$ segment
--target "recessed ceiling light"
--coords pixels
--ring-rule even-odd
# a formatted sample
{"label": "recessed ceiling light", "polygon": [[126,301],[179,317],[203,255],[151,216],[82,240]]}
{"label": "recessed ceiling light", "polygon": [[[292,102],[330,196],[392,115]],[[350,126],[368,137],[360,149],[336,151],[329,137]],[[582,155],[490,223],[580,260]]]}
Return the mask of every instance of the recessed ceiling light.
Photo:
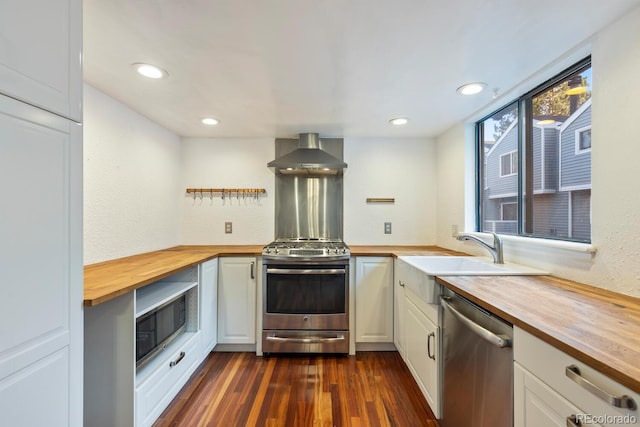
{"label": "recessed ceiling light", "polygon": [[201,119],[201,122],[206,125],[213,126],[219,124],[219,120],[210,117],[206,117]]}
{"label": "recessed ceiling light", "polygon": [[465,95],[465,96],[472,95],[482,92],[487,85],[486,83],[480,82],[476,82],[472,83],[469,83],[461,86],[456,90],[458,94]]}
{"label": "recessed ceiling light", "polygon": [[168,77],[168,73],[164,70],[154,65],[142,63],[134,63],[132,65],[137,72],[143,76],[148,78],[157,79],[164,78]]}
{"label": "recessed ceiling light", "polygon": [[408,123],[408,119],[406,118],[396,118],[389,120],[389,124],[390,123],[397,126],[404,125]]}

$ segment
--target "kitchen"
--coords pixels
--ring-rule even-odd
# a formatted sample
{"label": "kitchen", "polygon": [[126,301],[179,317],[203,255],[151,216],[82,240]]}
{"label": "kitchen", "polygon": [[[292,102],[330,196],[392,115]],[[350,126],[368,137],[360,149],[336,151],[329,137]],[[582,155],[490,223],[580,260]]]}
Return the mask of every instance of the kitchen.
{"label": "kitchen", "polygon": [[[634,138],[636,112],[632,98],[640,93],[633,83],[638,67],[637,43],[640,39],[635,23],[640,19],[637,7],[610,26],[577,41],[535,68],[521,71],[516,80],[521,85],[492,102],[490,93],[465,114],[432,136],[406,136],[400,131],[382,130],[378,133],[345,135],[344,160],[349,164],[344,181],[344,240],[350,245],[431,245],[485,256],[484,250],[451,238],[452,224],[463,230],[473,230],[474,194],[474,172],[473,123],[516,96],[591,53],[595,72],[593,126],[597,141],[606,141],[607,150],[599,150],[593,160],[592,233],[596,254],[505,239],[506,259],[535,267],[554,275],[632,296],[640,296],[639,275],[636,259],[640,248],[639,204],[634,187],[635,156],[640,153]],[[287,135],[216,136],[217,129],[205,136],[183,137],[160,126],[89,83],[84,84],[84,265],[184,244],[263,245],[274,239],[274,174],[265,165],[274,158],[274,136],[290,136],[300,131],[324,131],[318,126],[311,129],[287,129]],[[185,194],[185,188],[210,186],[224,188],[266,188],[266,195],[254,203],[241,203],[234,194],[224,205],[220,197]],[[395,197],[395,204],[366,204],[368,197]],[[383,223],[392,222],[392,234],[383,234]],[[224,233],[224,222],[233,223],[233,233]],[[150,98],[155,87],[143,87]],[[12,259],[6,247],[2,258]],[[4,178],[7,187],[13,181]],[[226,119],[221,117],[221,129]]]}

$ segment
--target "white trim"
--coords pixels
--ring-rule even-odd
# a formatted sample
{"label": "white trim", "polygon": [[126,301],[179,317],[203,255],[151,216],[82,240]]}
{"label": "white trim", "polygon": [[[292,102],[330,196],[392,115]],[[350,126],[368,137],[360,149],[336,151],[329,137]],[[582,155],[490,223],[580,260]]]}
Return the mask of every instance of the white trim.
{"label": "white trim", "polygon": [[[593,244],[551,239],[546,239],[520,236],[505,234],[500,234],[500,236],[504,242],[535,246],[561,249],[570,251],[594,254],[597,252],[597,247]],[[467,232],[470,234],[480,237],[487,237],[488,233],[478,232]]]}
{"label": "white trim", "polygon": [[572,219],[573,205],[572,194],[573,194],[570,190],[568,193],[568,232],[567,234],[569,238],[573,238],[572,225]]}
{"label": "white trim", "polygon": [[591,103],[592,98],[590,97],[587,101],[578,108],[559,128],[559,131],[562,132],[568,128],[587,108],[591,106],[592,101]]}
{"label": "white trim", "polygon": [[[545,185],[545,174],[546,176],[545,169],[545,129],[543,126],[541,129],[540,127],[541,135],[540,141],[541,147],[541,165],[540,169],[541,177],[541,190],[544,192],[546,188]],[[534,172],[535,174],[535,169]],[[535,195],[535,190],[534,193]]]}
{"label": "white trim", "polygon": [[489,199],[495,199],[513,197],[517,197],[518,195],[517,191],[516,193],[504,193],[496,195],[493,195],[489,196]]}
{"label": "white trim", "polygon": [[517,117],[503,133],[500,137],[493,145],[489,151],[487,152],[485,157],[489,157],[496,148],[506,137],[517,124],[518,123],[518,119]]}
{"label": "white trim", "polygon": [[580,149],[580,134],[586,131],[587,130],[591,130],[591,124],[588,124],[590,125],[575,130],[575,155],[579,155],[589,153],[591,152],[591,146],[588,147],[590,148],[584,149]]}
{"label": "white trim", "polygon": [[587,184],[585,185],[578,185],[574,186],[560,187],[559,191],[566,191],[568,192],[582,190],[590,190],[591,188],[591,184]]}

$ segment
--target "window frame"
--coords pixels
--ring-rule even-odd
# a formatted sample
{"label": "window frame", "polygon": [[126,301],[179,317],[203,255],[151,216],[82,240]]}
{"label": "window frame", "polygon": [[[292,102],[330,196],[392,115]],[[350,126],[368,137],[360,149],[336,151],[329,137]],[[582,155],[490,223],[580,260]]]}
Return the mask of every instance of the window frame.
{"label": "window frame", "polygon": [[[475,122],[476,177],[475,175],[476,214],[475,223],[476,231],[482,232],[484,217],[483,207],[484,201],[484,192],[488,189],[486,181],[487,175],[484,171],[486,164],[484,149],[484,122],[515,105],[518,111],[517,124],[517,170],[511,175],[502,175],[502,164],[498,176],[503,177],[517,175],[518,186],[517,203],[517,233],[513,236],[556,241],[567,241],[581,243],[591,243],[591,238],[587,241],[579,239],[535,235],[533,231],[533,221],[528,221],[527,218],[533,218],[533,204],[534,191],[533,172],[533,123],[532,114],[534,97],[543,93],[565,80],[573,74],[593,67],[590,55],[522,95],[506,103],[499,108]],[[576,154],[591,152],[591,148],[579,150],[579,132],[591,129],[591,124],[580,129],[576,130]],[[501,162],[503,156],[512,153],[510,152],[500,156]]]}
{"label": "window frame", "polygon": [[[500,172],[499,176],[500,178],[513,176],[518,174],[518,150],[514,150],[500,155]],[[503,174],[503,157],[507,157],[505,156],[510,156],[509,164],[510,172],[506,174]],[[515,161],[513,160],[515,155]]]}
{"label": "window frame", "polygon": [[586,131],[590,131],[592,126],[590,125],[575,130],[575,153],[576,155],[589,153],[591,152],[591,142],[590,140],[590,144],[588,148],[581,148],[580,139],[580,135]]}

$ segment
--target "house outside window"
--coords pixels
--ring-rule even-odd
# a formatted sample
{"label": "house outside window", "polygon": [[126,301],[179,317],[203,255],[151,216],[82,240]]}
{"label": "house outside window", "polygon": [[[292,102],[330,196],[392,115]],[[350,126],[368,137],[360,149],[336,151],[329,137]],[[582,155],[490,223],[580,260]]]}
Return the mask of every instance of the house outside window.
{"label": "house outside window", "polygon": [[476,123],[477,151],[477,230],[522,236],[586,242],[591,241],[591,71],[591,58],[587,58],[544,84]]}

